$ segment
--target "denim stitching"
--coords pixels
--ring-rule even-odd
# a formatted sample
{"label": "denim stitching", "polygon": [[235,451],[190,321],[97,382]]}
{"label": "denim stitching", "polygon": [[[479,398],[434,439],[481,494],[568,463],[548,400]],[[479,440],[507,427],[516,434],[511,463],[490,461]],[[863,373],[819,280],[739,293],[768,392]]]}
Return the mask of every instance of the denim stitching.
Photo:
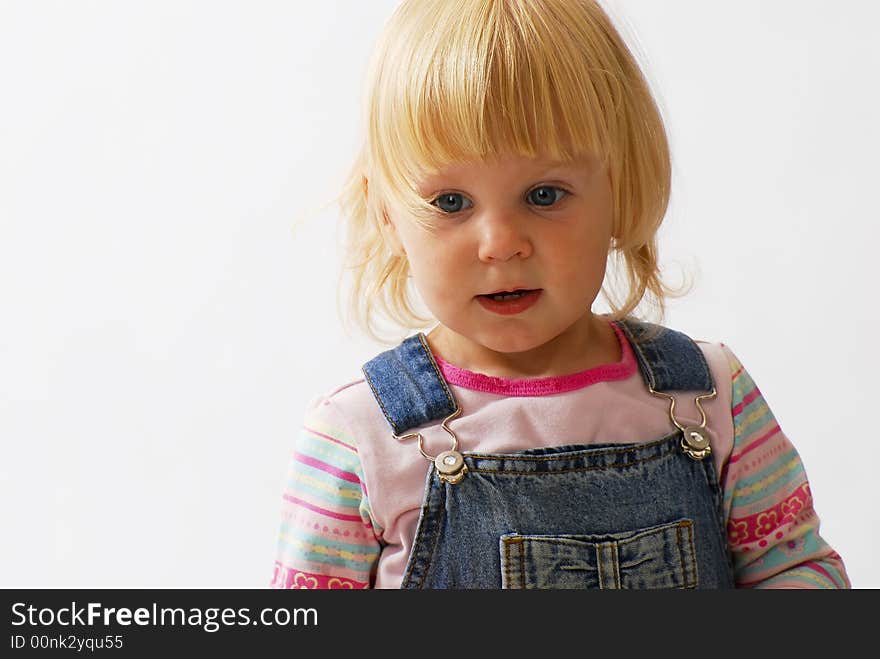
{"label": "denim stitching", "polygon": [[469,471],[480,473],[505,474],[514,475],[533,475],[538,476],[601,470],[611,469],[625,467],[644,463],[664,458],[675,454],[675,450],[673,449],[659,455],[623,463],[615,463],[610,465],[590,466],[550,471],[546,472],[507,470],[497,470],[485,468],[473,467],[469,467]]}
{"label": "denim stitching", "polygon": [[509,569],[510,558],[509,557],[509,546],[508,539],[502,538],[501,540],[504,552],[502,575],[503,582],[502,587],[506,585],[507,589],[511,587]]}
{"label": "denim stitching", "polygon": [[617,589],[622,589],[619,567],[619,552],[618,548],[619,546],[617,542],[614,542],[612,546],[613,548],[613,564],[615,576],[616,585]]}
{"label": "denim stitching", "polygon": [[[439,530],[441,527],[445,518],[445,502],[444,505],[438,505],[439,511],[439,516],[436,522],[435,527],[432,531],[434,535],[434,542],[431,551],[426,560],[426,565],[419,584],[419,589],[422,589],[428,573],[431,563],[431,558],[435,555],[441,534]],[[445,499],[445,490],[441,483],[440,491],[442,495]]]}
{"label": "denim stitching", "polygon": [[[416,563],[421,561],[414,555],[413,559],[407,569],[402,582],[403,586],[408,583],[414,570]],[[424,525],[419,524],[413,546],[415,547],[421,544],[422,540],[425,535]],[[430,503],[430,497],[426,496],[421,512],[421,517],[426,518],[429,513],[431,508]]]}
{"label": "denim stitching", "polygon": [[462,455],[472,458],[486,460],[494,460],[536,462],[548,462],[573,459],[569,453],[590,451],[592,456],[600,456],[638,452],[644,449],[649,449],[680,438],[680,431],[676,431],[660,439],[619,448],[591,449],[586,444],[584,449],[578,449],[574,451],[569,451],[564,455],[559,454],[553,455],[528,455],[483,453],[469,452]]}
{"label": "denim stitching", "polygon": [[[615,589],[623,589],[620,569],[619,546],[631,543],[652,535],[663,535],[674,527],[676,534],[676,543],[680,559],[680,567],[677,572],[683,580],[680,587],[691,589],[696,588],[697,582],[693,536],[693,523],[689,520],[684,520],[652,529],[621,540],[610,540],[603,542],[588,542],[595,552],[597,575],[600,589],[609,589],[604,577],[611,576]],[[505,549],[515,542],[518,546],[516,550],[522,552],[525,541],[553,543],[553,540],[539,536],[518,536],[517,538],[505,540]],[[525,587],[525,575],[523,555],[521,552],[520,557],[521,566],[520,570],[521,588]],[[608,565],[603,565],[607,556],[613,573],[607,574]],[[512,567],[508,551],[507,566]],[[683,534],[682,529],[686,529],[687,543]]]}
{"label": "denim stitching", "polygon": [[717,529],[720,533],[726,544],[726,526],[724,522],[724,513],[722,489],[718,478],[718,474],[713,461],[704,461],[706,476],[709,488],[713,496],[713,509],[719,522]]}
{"label": "denim stitching", "polygon": [[519,585],[520,589],[526,589],[526,581],[524,561],[524,543],[521,541],[517,543],[517,548],[519,552],[520,576],[520,580]]}
{"label": "denim stitching", "polygon": [[617,324],[623,330],[631,345],[638,354],[639,358],[638,360],[643,379],[647,379],[649,387],[653,390],[656,380],[653,370],[638,341],[635,337],[629,326],[628,321],[622,321]]}
{"label": "denim stitching", "polygon": [[[638,360],[643,377],[650,388],[656,390],[657,377],[651,365],[653,360],[648,358],[640,343],[640,340],[636,339],[632,328],[642,326],[648,326],[649,324],[626,319],[628,320],[612,321],[619,326],[627,337],[638,356]],[[693,340],[684,335],[693,345],[695,356],[699,361],[702,368],[702,374],[708,381],[708,388],[704,391],[711,391],[713,387],[712,375],[705,357],[702,352]],[[653,341],[663,335],[669,328],[653,325],[660,330],[652,337],[645,339],[646,343]],[[657,356],[662,362],[662,356],[658,354]],[[650,334],[650,328],[646,333]],[[652,350],[652,354],[656,352]],[[668,368],[666,371],[668,376]]]}
{"label": "denim stitching", "polygon": [[682,524],[688,524],[689,520],[682,520],[684,521],[665,524],[661,525],[655,528],[647,529],[629,537],[618,540],[619,544],[624,545],[641,539],[648,536],[666,533],[670,528],[674,526],[678,527]]}
{"label": "denim stitching", "polygon": [[684,582],[683,586],[687,588],[688,580],[687,569],[687,565],[685,561],[684,553],[682,545],[681,528],[681,523],[676,528],[677,541],[677,545],[679,553],[680,561],[682,572],[684,578]]}
{"label": "denim stitching", "polygon": [[702,461],[704,464],[704,472],[709,471],[706,475],[706,478],[714,499],[714,510],[716,519],[718,523],[716,529],[718,532],[721,543],[725,548],[728,570],[732,580],[734,579],[732,566],[733,558],[727,540],[727,534],[723,504],[723,498],[717,472],[713,461]]}
{"label": "denim stitching", "polygon": [[436,376],[446,395],[448,400],[447,402],[452,406],[454,412],[458,410],[458,406],[457,402],[452,395],[445,380],[442,376],[438,366],[427,344],[426,339],[423,333],[419,333],[418,335],[420,343],[427,358],[434,371]]}
{"label": "denim stitching", "polygon": [[692,581],[689,587],[695,589],[698,585],[698,566],[696,556],[696,552],[694,544],[694,535],[692,526],[689,522],[687,526],[688,530],[688,537],[691,553],[691,561]]}
{"label": "denim stitching", "polygon": [[[417,337],[424,353],[433,371],[438,382],[441,386],[447,399],[447,403],[452,407],[452,412],[458,411],[458,405],[439,369],[427,344],[423,333],[419,333]],[[399,425],[395,423],[392,417],[386,408],[382,399],[378,394],[378,392],[367,371],[362,366],[361,370],[366,380],[386,419],[390,424],[395,435],[399,435],[402,430]]]}
{"label": "denim stitching", "polygon": [[708,378],[708,387],[706,391],[711,391],[714,387],[714,383],[708,363],[702,351],[693,340],[687,337],[693,344],[695,349],[694,351],[701,364],[703,370],[703,374]]}
{"label": "denim stitching", "polygon": [[429,467],[426,473],[426,482],[424,499],[417,525],[416,536],[414,539],[412,556],[411,556],[403,579],[401,584],[401,588],[405,587],[411,579],[413,571],[416,571],[416,563],[421,564],[423,572],[419,588],[424,581],[430,562],[426,562],[424,556],[425,552],[421,551],[417,557],[415,548],[423,544],[423,539],[433,533],[438,536],[436,526],[433,531],[426,531],[427,524],[423,524],[422,522],[433,517],[433,511],[436,507],[433,503],[431,496],[433,475]]}
{"label": "denim stitching", "polygon": [[382,400],[372,382],[367,372],[362,367],[362,371],[368,384],[384,415],[391,426],[394,434],[399,434],[398,428],[387,411]]}
{"label": "denim stitching", "polygon": [[512,567],[511,550],[511,546],[514,542],[516,538],[507,538],[504,540],[505,550],[505,575],[508,589],[522,588],[514,582],[515,576]]}

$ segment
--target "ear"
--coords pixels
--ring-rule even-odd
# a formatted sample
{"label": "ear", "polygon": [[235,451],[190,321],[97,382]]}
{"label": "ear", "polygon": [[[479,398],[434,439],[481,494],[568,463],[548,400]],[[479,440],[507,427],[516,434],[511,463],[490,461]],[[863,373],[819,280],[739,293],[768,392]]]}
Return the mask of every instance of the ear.
{"label": "ear", "polygon": [[[406,254],[401,241],[394,225],[388,215],[384,205],[381,207],[381,218],[380,229],[386,244],[394,255],[405,258]],[[362,176],[362,188],[366,203],[369,195],[369,182],[367,176]]]}
{"label": "ear", "polygon": [[395,225],[389,217],[384,207],[381,214],[382,216],[382,224],[381,229],[387,245],[394,255],[402,258],[406,258],[406,252]]}
{"label": "ear", "polygon": [[616,249],[618,246],[621,238],[620,233],[621,233],[620,224],[618,221],[617,217],[613,216],[612,215],[611,224],[610,238],[611,237],[609,248],[612,249]]}

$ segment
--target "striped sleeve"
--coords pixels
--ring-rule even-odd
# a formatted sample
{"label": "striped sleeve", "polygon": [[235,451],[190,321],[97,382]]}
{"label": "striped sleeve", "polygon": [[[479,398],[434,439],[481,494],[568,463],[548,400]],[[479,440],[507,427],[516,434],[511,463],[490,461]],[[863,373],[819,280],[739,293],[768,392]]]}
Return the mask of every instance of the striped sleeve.
{"label": "striped sleeve", "polygon": [[270,588],[296,589],[369,588],[374,577],[379,551],[378,530],[373,522],[355,439],[348,431],[330,400],[319,398],[309,406],[291,456],[281,503],[281,522],[275,563]]}
{"label": "striped sleeve", "polygon": [[723,345],[731,370],[734,443],[730,457],[722,472],[722,481],[729,548],[733,557],[737,587],[774,588],[850,588],[850,583],[841,558],[819,535],[819,523],[803,465],[794,447],[782,431],[757,386],[732,351]]}

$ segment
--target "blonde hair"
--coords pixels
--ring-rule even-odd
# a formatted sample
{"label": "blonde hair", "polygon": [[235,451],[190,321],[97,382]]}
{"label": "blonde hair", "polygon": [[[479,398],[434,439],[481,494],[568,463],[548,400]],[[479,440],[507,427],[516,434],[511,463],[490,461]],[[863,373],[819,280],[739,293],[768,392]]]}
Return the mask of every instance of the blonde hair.
{"label": "blonde hair", "polygon": [[675,293],[660,280],[656,235],[669,204],[671,169],[668,142],[660,112],[638,64],[599,3],[588,0],[404,0],[386,24],[371,60],[366,84],[365,139],[339,197],[346,228],[345,269],[353,275],[347,311],[374,340],[394,342],[376,333],[377,312],[406,328],[427,327],[433,319],[418,315],[412,303],[407,259],[392,252],[382,226],[389,205],[408,210],[415,221],[429,226],[433,207],[415,191],[417,176],[455,161],[492,158],[507,153],[527,156],[546,155],[563,162],[594,153],[607,166],[613,194],[613,241],[611,251],[625,271],[625,290],[618,294],[607,278],[602,290],[614,319],[628,316],[648,296],[662,319],[665,296]]}

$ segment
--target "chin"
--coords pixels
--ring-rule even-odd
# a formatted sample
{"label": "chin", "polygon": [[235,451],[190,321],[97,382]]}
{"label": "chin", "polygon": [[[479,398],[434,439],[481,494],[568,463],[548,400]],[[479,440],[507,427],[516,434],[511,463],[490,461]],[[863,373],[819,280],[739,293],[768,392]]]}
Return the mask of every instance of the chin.
{"label": "chin", "polygon": [[496,332],[479,338],[477,341],[487,348],[496,352],[503,353],[519,353],[528,351],[538,347],[546,343],[546,338],[533,335],[535,334],[519,335],[514,332]]}

